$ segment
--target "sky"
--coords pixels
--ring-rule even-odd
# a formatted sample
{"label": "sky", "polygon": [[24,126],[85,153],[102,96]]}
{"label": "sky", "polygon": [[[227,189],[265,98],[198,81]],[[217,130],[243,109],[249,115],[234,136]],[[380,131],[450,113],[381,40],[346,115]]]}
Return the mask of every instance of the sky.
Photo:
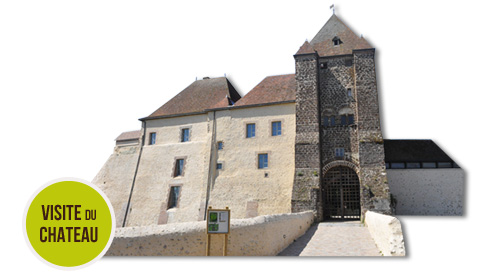
{"label": "sky", "polygon": [[[10,261],[8,266],[22,272],[56,276],[63,273],[40,263],[28,250],[20,228],[25,207],[31,195],[46,182],[63,177],[73,177],[91,181],[113,151],[114,140],[121,132],[141,129],[138,119],[150,114],[198,78],[227,76],[241,94],[245,94],[267,76],[295,73],[293,56],[306,39],[310,41],[332,14],[331,1],[169,1],[29,1],[19,0],[0,2],[0,116],[3,129],[1,140],[3,147],[1,163],[4,189],[1,198],[1,207],[13,228],[2,228],[1,234],[9,253],[1,256]],[[279,273],[302,274],[336,272],[342,266],[360,273],[387,272],[387,268],[416,276],[428,271],[452,273],[479,273],[492,267],[495,246],[499,246],[495,228],[486,228],[487,223],[495,224],[494,196],[499,193],[495,159],[500,153],[494,143],[498,140],[498,66],[500,59],[496,52],[499,39],[497,33],[499,4],[492,1],[383,1],[345,0],[334,2],[336,13],[356,34],[364,36],[376,50],[377,76],[383,135],[390,139],[432,139],[466,171],[466,216],[458,218],[401,217],[410,257],[391,261],[356,259],[318,259],[312,260],[260,259],[216,260],[232,273],[244,266],[251,268],[246,274]],[[110,273],[123,275],[162,272],[205,274],[207,262],[199,259],[111,259],[107,258],[79,271],[75,275]],[[473,268],[470,261],[482,265]]]}

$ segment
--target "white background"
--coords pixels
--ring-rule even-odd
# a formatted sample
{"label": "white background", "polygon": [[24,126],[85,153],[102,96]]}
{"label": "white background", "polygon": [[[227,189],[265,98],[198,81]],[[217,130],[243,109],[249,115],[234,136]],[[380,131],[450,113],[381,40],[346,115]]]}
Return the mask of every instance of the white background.
{"label": "white background", "polygon": [[69,274],[77,276],[148,276],[154,274],[176,276],[204,276],[213,262],[226,269],[231,276],[293,275],[312,276],[316,274],[381,276],[389,274],[461,276],[465,274],[484,275],[497,264],[499,243],[497,198],[500,193],[498,175],[498,85],[500,60],[498,50],[499,5],[492,1],[335,1],[338,16],[358,34],[362,34],[377,50],[377,72],[384,138],[432,138],[466,170],[466,213],[464,217],[401,217],[409,256],[403,259],[295,258],[237,258],[209,260],[198,258],[106,258],[86,268],[73,272],[60,271],[43,264],[30,252],[23,238],[22,219],[25,207],[32,193],[49,180],[68,176],[91,181],[113,150],[114,139],[122,132],[141,128],[138,118],[147,116],[197,78],[227,76],[243,95],[266,76],[294,73],[294,54],[306,39],[311,40],[330,16],[332,0],[314,1],[180,1],[66,1],[16,1],[0,2],[0,42],[1,194],[1,273],[14,270],[16,275],[59,276]]}

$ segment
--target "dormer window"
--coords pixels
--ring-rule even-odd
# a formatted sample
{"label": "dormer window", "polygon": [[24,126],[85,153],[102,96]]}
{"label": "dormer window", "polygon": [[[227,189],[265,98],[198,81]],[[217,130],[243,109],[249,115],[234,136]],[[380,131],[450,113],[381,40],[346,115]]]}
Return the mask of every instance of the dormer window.
{"label": "dormer window", "polygon": [[342,42],[339,37],[335,36],[332,41],[333,41],[333,45],[336,46],[340,45]]}

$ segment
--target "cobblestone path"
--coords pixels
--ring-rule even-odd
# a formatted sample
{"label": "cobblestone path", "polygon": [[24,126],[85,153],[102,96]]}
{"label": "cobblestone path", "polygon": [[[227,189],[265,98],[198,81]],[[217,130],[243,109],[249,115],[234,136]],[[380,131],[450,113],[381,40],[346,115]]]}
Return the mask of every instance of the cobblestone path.
{"label": "cobblestone path", "polygon": [[277,256],[381,256],[380,252],[366,227],[365,227],[357,221],[351,222],[322,222],[318,224],[313,224],[307,232],[279,254]]}

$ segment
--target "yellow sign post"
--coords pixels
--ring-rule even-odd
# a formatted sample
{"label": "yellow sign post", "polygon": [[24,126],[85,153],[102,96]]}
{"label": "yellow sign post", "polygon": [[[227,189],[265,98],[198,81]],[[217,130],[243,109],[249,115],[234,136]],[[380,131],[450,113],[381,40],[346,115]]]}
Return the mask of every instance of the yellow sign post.
{"label": "yellow sign post", "polygon": [[207,241],[206,256],[210,256],[211,236],[213,234],[224,234],[223,256],[227,255],[228,236],[230,232],[230,211],[228,207],[224,209],[213,209],[210,205],[207,211],[207,229],[206,227]]}

